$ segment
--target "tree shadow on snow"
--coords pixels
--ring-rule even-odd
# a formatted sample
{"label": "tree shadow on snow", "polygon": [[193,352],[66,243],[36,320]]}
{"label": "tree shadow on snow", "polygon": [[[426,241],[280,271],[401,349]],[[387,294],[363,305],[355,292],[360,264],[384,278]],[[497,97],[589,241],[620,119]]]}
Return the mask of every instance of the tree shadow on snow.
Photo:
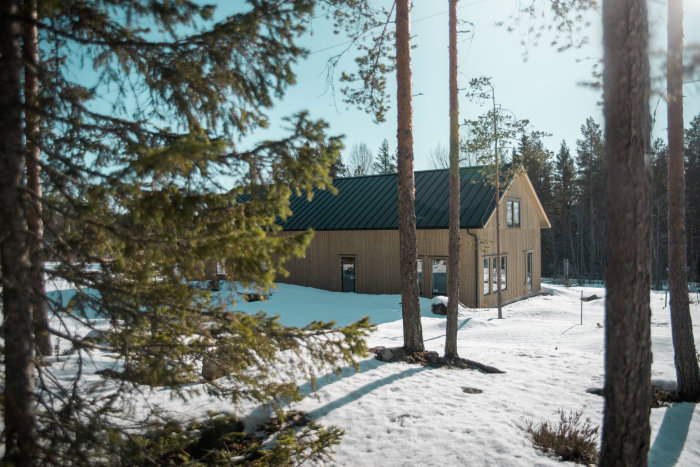
{"label": "tree shadow on snow", "polygon": [[[308,419],[316,419],[335,409],[360,398],[373,390],[398,380],[428,369],[425,367],[409,368],[403,371],[369,383],[349,393],[340,399],[331,402],[308,413]],[[304,396],[309,396],[328,385],[357,374],[373,370],[388,363],[380,361],[375,358],[371,358],[358,363],[359,369],[352,366],[343,367],[341,374],[331,372],[317,378],[314,388],[310,381],[299,386],[300,393]],[[264,404],[254,409],[247,418],[245,430],[249,432],[254,431],[260,424],[268,419],[273,412],[268,405]]]}
{"label": "tree shadow on snow", "polygon": [[[458,331],[462,329],[468,322],[472,320],[472,318],[465,318],[458,326]],[[438,339],[445,338],[445,334],[441,334],[441,335],[427,339],[423,341],[426,342]]]}
{"label": "tree shadow on snow", "polygon": [[405,378],[410,377],[418,373],[430,369],[427,367],[414,367],[405,370],[368,383],[363,386],[352,391],[340,398],[330,402],[309,412],[307,416],[311,419],[317,419],[336,409],[355,401],[361,398],[371,392],[383,386],[391,384],[396,381]]}
{"label": "tree shadow on snow", "polygon": [[686,440],[696,404],[690,403],[677,403],[667,408],[655,439],[649,453],[648,465],[653,466],[666,466],[675,465],[678,461],[684,446]]}

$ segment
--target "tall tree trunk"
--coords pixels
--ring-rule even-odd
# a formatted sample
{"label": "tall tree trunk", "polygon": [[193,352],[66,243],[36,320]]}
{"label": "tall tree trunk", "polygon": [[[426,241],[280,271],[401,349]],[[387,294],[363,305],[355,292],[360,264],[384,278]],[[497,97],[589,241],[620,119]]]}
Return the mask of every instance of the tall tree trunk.
{"label": "tall tree trunk", "polygon": [[457,345],[459,291],[460,251],[460,239],[459,235],[460,221],[460,184],[459,161],[458,90],[457,70],[458,72],[457,55],[457,0],[449,0],[449,92],[450,136],[450,188],[449,227],[448,301],[446,331],[445,358],[458,358]]}
{"label": "tall tree trunk", "polygon": [[498,319],[502,319],[502,295],[500,279],[501,275],[501,256],[500,235],[501,231],[500,226],[500,165],[498,149],[497,114],[496,115],[495,91],[492,85],[491,89],[492,93],[494,136],[495,176],[495,199],[496,229],[496,251],[497,273],[496,283],[497,289],[497,301]]}
{"label": "tall tree trunk", "polygon": [[668,7],[667,98],[668,128],[668,221],[669,263],[669,285],[673,343],[679,397],[686,401],[700,401],[700,374],[696,352],[689,306],[686,261],[684,150],[682,76],[683,15],[682,8],[682,0],[669,0]]}
{"label": "tall tree trunk", "polygon": [[41,204],[42,192],[40,177],[39,119],[37,98],[38,94],[38,78],[37,74],[38,54],[37,0],[26,0],[25,15],[27,20],[24,25],[23,34],[24,81],[26,160],[27,187],[30,194],[27,217],[30,234],[29,239],[31,269],[29,279],[32,291],[30,298],[31,302],[34,327],[34,335],[38,354],[45,356],[51,355],[52,351],[48,326],[48,317],[43,276],[43,235],[42,208]]}
{"label": "tall tree trunk", "polygon": [[404,341],[405,350],[408,354],[424,350],[419,301],[419,292],[417,266],[417,249],[415,203],[415,188],[413,162],[412,103],[412,78],[410,48],[410,0],[396,0],[396,55],[398,126],[397,134],[398,140],[398,197],[401,289]]}
{"label": "tall tree trunk", "polygon": [[589,252],[589,280],[592,281],[595,277],[595,252],[596,248],[595,227],[594,194],[593,193],[593,178],[594,164],[593,151],[594,146],[591,140],[590,149],[590,160],[589,183],[589,192],[590,196],[589,201],[589,233],[590,237]]}
{"label": "tall tree trunk", "polygon": [[604,48],[604,80],[607,177],[607,221],[606,236],[607,256],[606,279],[607,291],[606,304],[605,403],[600,466],[621,465],[647,466],[650,434],[650,385],[651,363],[650,322],[650,204],[651,173],[645,162],[645,155],[650,152],[648,33],[646,0],[605,0],[603,4]]}
{"label": "tall tree trunk", "polygon": [[32,321],[28,287],[30,262],[23,180],[25,155],[23,145],[23,127],[22,123],[20,26],[17,0],[0,1],[0,110],[0,207],[0,217],[2,221],[0,236],[0,266],[2,270],[2,292],[4,321],[5,369],[5,391],[3,396],[5,432],[5,461],[11,464],[30,465],[35,463],[37,445],[36,424],[34,410],[34,343],[32,335]]}

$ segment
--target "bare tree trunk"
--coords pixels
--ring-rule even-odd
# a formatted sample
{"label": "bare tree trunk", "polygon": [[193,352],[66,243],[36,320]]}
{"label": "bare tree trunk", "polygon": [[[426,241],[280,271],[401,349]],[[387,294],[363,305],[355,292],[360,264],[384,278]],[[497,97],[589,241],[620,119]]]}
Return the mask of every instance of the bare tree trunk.
{"label": "bare tree trunk", "polygon": [[396,54],[398,125],[398,193],[401,290],[404,339],[404,347],[408,354],[424,350],[420,312],[417,264],[417,249],[415,203],[415,189],[413,163],[412,102],[412,78],[410,48],[410,0],[396,0]]}
{"label": "bare tree trunk", "polygon": [[42,211],[41,201],[42,197],[42,189],[40,179],[39,117],[37,108],[38,82],[37,72],[38,60],[38,29],[36,24],[37,18],[37,5],[36,0],[27,0],[25,15],[28,21],[24,24],[23,35],[23,49],[25,77],[24,83],[25,109],[26,161],[27,187],[30,194],[27,217],[30,234],[28,238],[30,250],[30,261],[32,266],[30,272],[30,283],[32,290],[30,298],[31,302],[34,327],[34,335],[38,354],[45,356],[51,355],[52,351],[48,326],[48,317],[43,276],[43,224],[41,215]]}
{"label": "bare tree trunk", "polygon": [[495,171],[495,199],[496,229],[496,251],[497,273],[496,283],[497,285],[497,297],[498,319],[502,319],[502,295],[500,279],[501,275],[501,259],[500,236],[500,165],[498,149],[497,119],[495,99],[495,90],[491,86],[493,107],[494,123]]}
{"label": "bare tree trunk", "polygon": [[645,156],[650,150],[648,33],[646,0],[606,0],[603,4],[604,44],[604,80],[607,177],[607,221],[606,236],[607,254],[606,283],[607,287],[606,306],[605,403],[600,466],[646,465],[650,438],[651,346],[650,337],[650,212],[651,169],[645,166]]}
{"label": "bare tree trunk", "polygon": [[460,220],[460,191],[459,156],[458,96],[457,79],[457,0],[449,0],[449,84],[450,128],[450,189],[449,224],[449,241],[448,296],[445,350],[445,358],[458,358],[457,345],[459,286],[460,256],[460,240],[459,236]]}
{"label": "bare tree trunk", "polygon": [[4,321],[5,369],[5,388],[3,396],[5,432],[5,455],[3,460],[10,464],[31,465],[35,464],[37,445],[36,425],[34,409],[34,343],[32,335],[32,321],[28,287],[30,261],[23,181],[25,153],[23,147],[23,127],[22,123],[20,26],[17,0],[0,1],[0,110],[0,207],[0,217],[2,221],[0,236],[0,266],[2,270],[2,292]]}
{"label": "bare tree trunk", "polygon": [[685,203],[684,149],[682,78],[683,19],[682,0],[669,0],[668,9],[667,103],[668,121],[668,231],[669,253],[669,285],[673,343],[679,396],[683,401],[700,401],[700,374],[694,341],[689,305],[686,262]]}
{"label": "bare tree trunk", "polygon": [[595,252],[596,248],[595,225],[594,197],[593,190],[593,178],[594,162],[593,151],[594,146],[591,141],[590,148],[590,160],[589,183],[589,191],[590,195],[589,202],[589,233],[590,237],[589,252],[589,280],[592,282],[595,277]]}

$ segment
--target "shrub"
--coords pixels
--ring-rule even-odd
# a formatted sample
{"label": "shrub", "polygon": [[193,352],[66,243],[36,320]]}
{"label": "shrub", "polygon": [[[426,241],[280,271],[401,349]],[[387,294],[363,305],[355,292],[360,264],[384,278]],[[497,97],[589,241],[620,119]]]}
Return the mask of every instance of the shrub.
{"label": "shrub", "polygon": [[590,419],[581,420],[582,413],[577,410],[567,414],[561,408],[558,412],[560,417],[558,426],[546,421],[536,424],[530,420],[525,430],[532,436],[533,443],[537,449],[547,453],[553,453],[559,456],[564,460],[586,465],[597,464],[599,458],[597,436],[599,427],[591,425]]}
{"label": "shrub", "polygon": [[184,465],[197,466],[242,464],[259,466],[298,465],[305,462],[322,463],[332,462],[333,446],[338,444],[343,431],[335,427],[325,428],[309,420],[301,412],[293,412],[265,424],[265,435],[249,434],[244,432],[244,424],[232,414],[212,413],[202,421],[185,423],[170,419],[154,424],[142,433],[135,433],[126,438],[115,438],[115,448],[119,453],[113,463],[119,465],[166,466]]}

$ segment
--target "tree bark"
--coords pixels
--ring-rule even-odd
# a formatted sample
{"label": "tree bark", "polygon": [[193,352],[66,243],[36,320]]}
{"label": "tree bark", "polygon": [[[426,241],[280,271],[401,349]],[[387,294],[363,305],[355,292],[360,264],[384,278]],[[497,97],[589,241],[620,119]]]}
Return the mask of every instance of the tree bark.
{"label": "tree bark", "polygon": [[685,197],[682,74],[683,22],[682,0],[669,0],[668,7],[667,98],[668,128],[668,226],[669,282],[670,302],[674,356],[678,387],[678,395],[683,401],[700,401],[700,376],[689,307],[686,260]]}
{"label": "tree bark", "polygon": [[647,12],[645,0],[606,0],[603,4],[604,50],[604,80],[607,177],[607,219],[606,238],[607,254],[606,283],[607,287],[606,306],[605,402],[600,465],[647,465],[650,434],[650,393],[651,360],[649,292],[650,286],[650,253],[651,173],[644,160],[650,150],[649,77]]}
{"label": "tree bark", "polygon": [[410,48],[410,0],[396,0],[396,54],[398,128],[397,132],[398,144],[398,192],[399,226],[401,291],[404,338],[404,347],[408,354],[424,350],[420,312],[417,264],[417,249],[415,203],[415,188],[413,162],[412,103],[412,78]]}
{"label": "tree bark", "polygon": [[36,0],[27,0],[25,15],[28,21],[25,22],[23,31],[24,84],[26,159],[27,187],[29,194],[27,220],[30,234],[28,238],[30,250],[30,259],[31,265],[29,282],[31,286],[32,292],[30,297],[34,327],[34,335],[38,353],[44,357],[53,354],[48,329],[48,317],[43,276],[43,235],[42,208],[41,202],[42,196],[42,188],[40,178],[39,118],[37,97],[38,93],[38,78],[37,74],[38,60],[38,50],[37,5]]}
{"label": "tree bark", "polygon": [[496,283],[497,291],[497,301],[498,319],[502,319],[502,294],[500,281],[501,273],[500,222],[500,164],[498,148],[497,117],[495,99],[495,91],[492,85],[491,88],[492,94],[494,131],[495,181],[495,199],[496,229],[496,251],[497,273]]}
{"label": "tree bark", "polygon": [[2,270],[2,292],[4,321],[5,369],[4,413],[5,431],[5,461],[11,464],[32,465],[36,463],[37,443],[36,424],[34,410],[34,343],[32,333],[32,321],[28,287],[30,260],[23,180],[25,155],[23,145],[22,105],[21,96],[21,69],[20,26],[17,0],[0,1],[0,110],[0,205],[0,218],[3,219],[0,234],[0,266]]}
{"label": "tree bark", "polygon": [[460,239],[459,235],[460,221],[460,186],[459,163],[458,89],[457,70],[458,72],[457,53],[457,0],[449,0],[449,88],[450,144],[450,175],[449,240],[448,251],[449,255],[448,274],[448,297],[445,350],[445,358],[458,358],[457,343],[459,292],[460,251]]}

